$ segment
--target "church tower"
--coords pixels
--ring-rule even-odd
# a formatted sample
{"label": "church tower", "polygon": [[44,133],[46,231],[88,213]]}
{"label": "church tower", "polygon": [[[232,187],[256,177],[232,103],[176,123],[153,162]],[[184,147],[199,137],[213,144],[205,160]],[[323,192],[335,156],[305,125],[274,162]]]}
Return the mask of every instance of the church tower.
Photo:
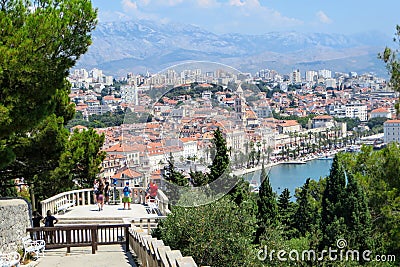
{"label": "church tower", "polygon": [[235,101],[234,108],[236,115],[237,120],[240,122],[241,126],[244,126],[245,124],[245,100],[243,96],[243,90],[241,84],[242,83],[240,83],[236,91]]}

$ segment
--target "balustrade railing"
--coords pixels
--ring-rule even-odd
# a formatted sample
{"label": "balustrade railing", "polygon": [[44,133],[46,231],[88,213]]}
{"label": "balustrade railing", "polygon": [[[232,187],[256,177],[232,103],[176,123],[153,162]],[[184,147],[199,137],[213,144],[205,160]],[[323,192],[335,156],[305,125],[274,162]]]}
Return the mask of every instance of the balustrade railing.
{"label": "balustrade railing", "polygon": [[[75,206],[90,205],[95,203],[95,198],[93,189],[84,189],[74,190],[66,192],[61,193],[54,196],[45,200],[41,201],[42,212],[42,216],[46,216],[47,210],[50,210],[55,215],[58,211],[58,203],[62,203],[66,201],[73,202]],[[131,187],[132,191],[132,204],[145,204],[146,188],[142,187]],[[111,187],[109,200],[111,204],[115,204],[122,203],[123,193],[123,187]],[[168,204],[168,199],[166,195],[160,190],[158,190],[157,198],[159,199],[159,208],[162,214],[165,215],[169,213]]]}
{"label": "balustrade railing", "polygon": [[27,232],[29,232],[32,238],[36,240],[44,240],[46,244],[46,249],[61,248],[67,248],[67,253],[70,253],[71,246],[72,247],[92,246],[92,254],[95,254],[98,245],[121,244],[125,244],[127,249],[129,246],[129,234],[128,230],[131,224],[113,224],[101,225],[95,224],[97,225],[75,225],[63,226],[47,227],[27,228]]}
{"label": "balustrade railing", "polygon": [[128,252],[130,247],[134,252],[140,266],[145,267],[197,267],[192,257],[183,257],[179,250],[173,250],[168,246],[164,245],[163,241],[152,237],[149,233],[140,228],[126,224],[115,224],[97,225],[77,225],[49,227],[27,228],[27,231],[30,235],[32,239],[36,240],[40,239],[46,241],[46,249],[63,248],[67,248],[67,253],[71,253],[71,248],[78,247],[91,246],[92,250],[92,254],[95,254],[99,245],[121,244],[125,245],[125,251]]}

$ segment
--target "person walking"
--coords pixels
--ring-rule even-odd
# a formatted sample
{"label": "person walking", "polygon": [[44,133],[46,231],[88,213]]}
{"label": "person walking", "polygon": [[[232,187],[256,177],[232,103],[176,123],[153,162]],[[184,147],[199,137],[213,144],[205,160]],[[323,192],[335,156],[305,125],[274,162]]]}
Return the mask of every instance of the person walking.
{"label": "person walking", "polygon": [[123,197],[122,201],[124,205],[124,210],[126,207],[127,204],[129,210],[131,209],[130,206],[132,199],[131,200],[132,191],[129,186],[129,182],[126,182],[126,184],[123,190],[124,197]]}
{"label": "person walking", "polygon": [[99,211],[103,210],[104,202],[104,194],[105,186],[103,180],[100,180],[99,185],[97,189],[96,195],[96,199],[98,208]]}

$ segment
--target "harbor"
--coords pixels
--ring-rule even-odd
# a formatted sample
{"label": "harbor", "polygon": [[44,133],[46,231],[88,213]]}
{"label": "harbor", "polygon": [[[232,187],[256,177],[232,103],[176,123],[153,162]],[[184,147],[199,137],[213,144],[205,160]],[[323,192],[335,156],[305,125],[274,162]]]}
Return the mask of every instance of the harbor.
{"label": "harbor", "polygon": [[[266,168],[269,175],[270,182],[273,189],[278,195],[287,187],[290,191],[292,197],[294,195],[295,189],[302,186],[305,182],[308,177],[314,180],[318,180],[322,177],[329,175],[330,170],[332,163],[332,158],[322,159],[324,158],[317,158],[312,160],[307,161],[302,164],[279,164]],[[258,187],[260,184],[260,180],[261,170],[257,170],[257,171],[245,174],[244,176],[247,181],[252,185],[252,189],[256,192]]]}
{"label": "harbor", "polygon": [[[288,188],[293,196],[295,189],[303,185],[307,178],[317,180],[328,175],[331,167],[334,156],[337,152],[348,151],[344,148],[322,153],[317,153],[308,155],[305,157],[294,160],[284,161],[274,161],[265,165],[265,168],[269,176],[270,182],[273,189],[278,195],[286,188]],[[251,191],[257,192],[260,185],[260,178],[262,165],[252,168],[237,170],[233,171],[233,175],[242,176],[249,182]]]}

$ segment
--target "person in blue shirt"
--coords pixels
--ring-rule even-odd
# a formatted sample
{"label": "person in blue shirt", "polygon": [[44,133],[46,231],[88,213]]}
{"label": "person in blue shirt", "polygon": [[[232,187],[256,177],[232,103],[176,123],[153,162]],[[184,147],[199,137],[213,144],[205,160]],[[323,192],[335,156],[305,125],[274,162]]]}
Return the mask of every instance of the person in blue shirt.
{"label": "person in blue shirt", "polygon": [[129,187],[129,182],[126,182],[126,184],[123,190],[123,194],[124,196],[122,200],[122,201],[124,205],[124,210],[126,207],[127,204],[128,206],[129,211],[131,209],[130,206],[132,200],[131,195],[132,191]]}

